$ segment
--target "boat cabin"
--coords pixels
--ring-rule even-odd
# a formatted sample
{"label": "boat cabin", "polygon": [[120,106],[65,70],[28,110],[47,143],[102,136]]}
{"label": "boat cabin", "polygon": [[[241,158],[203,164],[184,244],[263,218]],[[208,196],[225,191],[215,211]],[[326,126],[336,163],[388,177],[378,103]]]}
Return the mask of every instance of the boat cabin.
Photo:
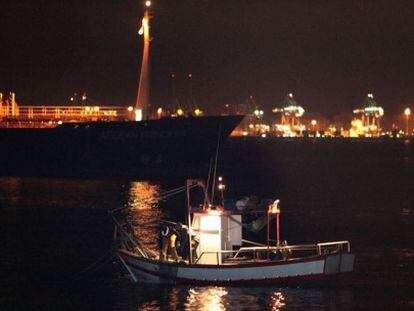
{"label": "boat cabin", "polygon": [[[197,263],[204,264],[222,264],[223,257],[227,256],[217,256],[224,251],[231,251],[242,246],[242,216],[240,215],[222,212],[218,210],[211,210],[207,211],[194,212],[191,228],[193,233],[198,241],[196,248],[194,250],[196,254],[203,254]],[[231,252],[227,255],[230,256]]]}

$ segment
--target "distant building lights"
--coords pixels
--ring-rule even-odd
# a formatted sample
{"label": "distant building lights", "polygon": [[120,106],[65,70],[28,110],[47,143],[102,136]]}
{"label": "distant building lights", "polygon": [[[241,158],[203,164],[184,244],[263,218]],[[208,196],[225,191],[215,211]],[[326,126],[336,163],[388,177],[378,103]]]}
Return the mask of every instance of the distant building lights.
{"label": "distant building lights", "polygon": [[184,114],[184,112],[180,107],[177,111],[177,115],[179,116],[183,116]]}
{"label": "distant building lights", "polygon": [[404,113],[406,116],[410,116],[411,112],[410,108],[406,108],[404,112]]}
{"label": "distant building lights", "polygon": [[130,106],[127,108],[128,112],[132,112],[133,111],[133,107],[131,106]]}
{"label": "distant building lights", "polygon": [[151,5],[151,1],[146,1],[145,4],[146,7],[150,7]]}
{"label": "distant building lights", "polygon": [[63,123],[60,119],[57,123],[60,125]]}
{"label": "distant building lights", "polygon": [[312,120],[311,122],[312,126],[314,126],[318,123],[317,122],[316,120]]}

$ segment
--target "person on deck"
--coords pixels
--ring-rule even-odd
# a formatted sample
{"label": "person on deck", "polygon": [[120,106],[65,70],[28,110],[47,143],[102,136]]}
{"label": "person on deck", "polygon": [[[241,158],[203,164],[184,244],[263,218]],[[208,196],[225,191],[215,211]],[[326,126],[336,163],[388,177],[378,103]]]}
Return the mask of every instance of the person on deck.
{"label": "person on deck", "polygon": [[178,234],[176,230],[171,230],[171,232],[169,240],[169,245],[170,253],[173,259],[177,262],[178,262],[179,258],[178,256],[176,247],[177,239]]}
{"label": "person on deck", "polygon": [[178,253],[182,258],[184,260],[188,260],[189,258],[189,241],[188,232],[187,228],[180,222],[176,224],[176,229],[179,234],[180,240],[180,245],[178,248]]}
{"label": "person on deck", "polygon": [[168,258],[168,250],[170,239],[170,230],[168,226],[164,225],[161,227],[160,234],[160,250],[161,248],[160,256],[160,260],[163,261],[167,260]]}

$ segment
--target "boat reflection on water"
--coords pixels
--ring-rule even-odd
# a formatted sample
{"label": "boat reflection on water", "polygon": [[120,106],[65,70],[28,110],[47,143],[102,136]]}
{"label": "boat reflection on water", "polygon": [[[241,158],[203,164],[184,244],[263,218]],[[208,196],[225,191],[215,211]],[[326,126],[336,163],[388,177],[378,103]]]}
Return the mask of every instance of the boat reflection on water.
{"label": "boat reflection on water", "polygon": [[129,188],[129,198],[127,203],[134,226],[134,233],[150,250],[157,251],[158,247],[158,226],[159,220],[163,214],[159,206],[161,200],[159,196],[161,187],[159,185],[141,181],[135,181],[130,183]]}

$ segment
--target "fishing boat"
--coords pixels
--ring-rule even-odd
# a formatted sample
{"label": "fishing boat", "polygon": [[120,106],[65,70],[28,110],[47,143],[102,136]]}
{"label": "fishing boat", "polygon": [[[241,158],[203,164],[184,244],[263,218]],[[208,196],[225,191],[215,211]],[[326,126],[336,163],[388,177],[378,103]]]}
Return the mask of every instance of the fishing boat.
{"label": "fishing boat", "polygon": [[[248,211],[231,211],[212,205],[208,199],[204,199],[203,204],[196,208],[190,205],[190,188],[201,187],[206,197],[206,188],[203,182],[199,180],[187,180],[186,187],[186,194],[188,218],[187,222],[189,260],[160,260],[160,256],[145,248],[133,234],[129,224],[129,228],[112,213],[116,226],[116,236],[120,246],[116,253],[119,260],[125,268],[133,281],[139,283],[164,284],[174,285],[179,284],[203,286],[249,286],[301,284],[305,282],[322,281],[339,275],[348,274],[353,271],[355,255],[351,251],[350,242],[345,240],[310,244],[288,245],[280,240],[280,202],[276,199],[266,210]],[[243,217],[252,214],[266,216],[267,220],[267,243],[262,244],[244,240],[242,236],[242,229]],[[270,240],[270,222],[272,218],[276,220],[275,229],[275,240]],[[250,245],[246,246],[247,241]]]}

